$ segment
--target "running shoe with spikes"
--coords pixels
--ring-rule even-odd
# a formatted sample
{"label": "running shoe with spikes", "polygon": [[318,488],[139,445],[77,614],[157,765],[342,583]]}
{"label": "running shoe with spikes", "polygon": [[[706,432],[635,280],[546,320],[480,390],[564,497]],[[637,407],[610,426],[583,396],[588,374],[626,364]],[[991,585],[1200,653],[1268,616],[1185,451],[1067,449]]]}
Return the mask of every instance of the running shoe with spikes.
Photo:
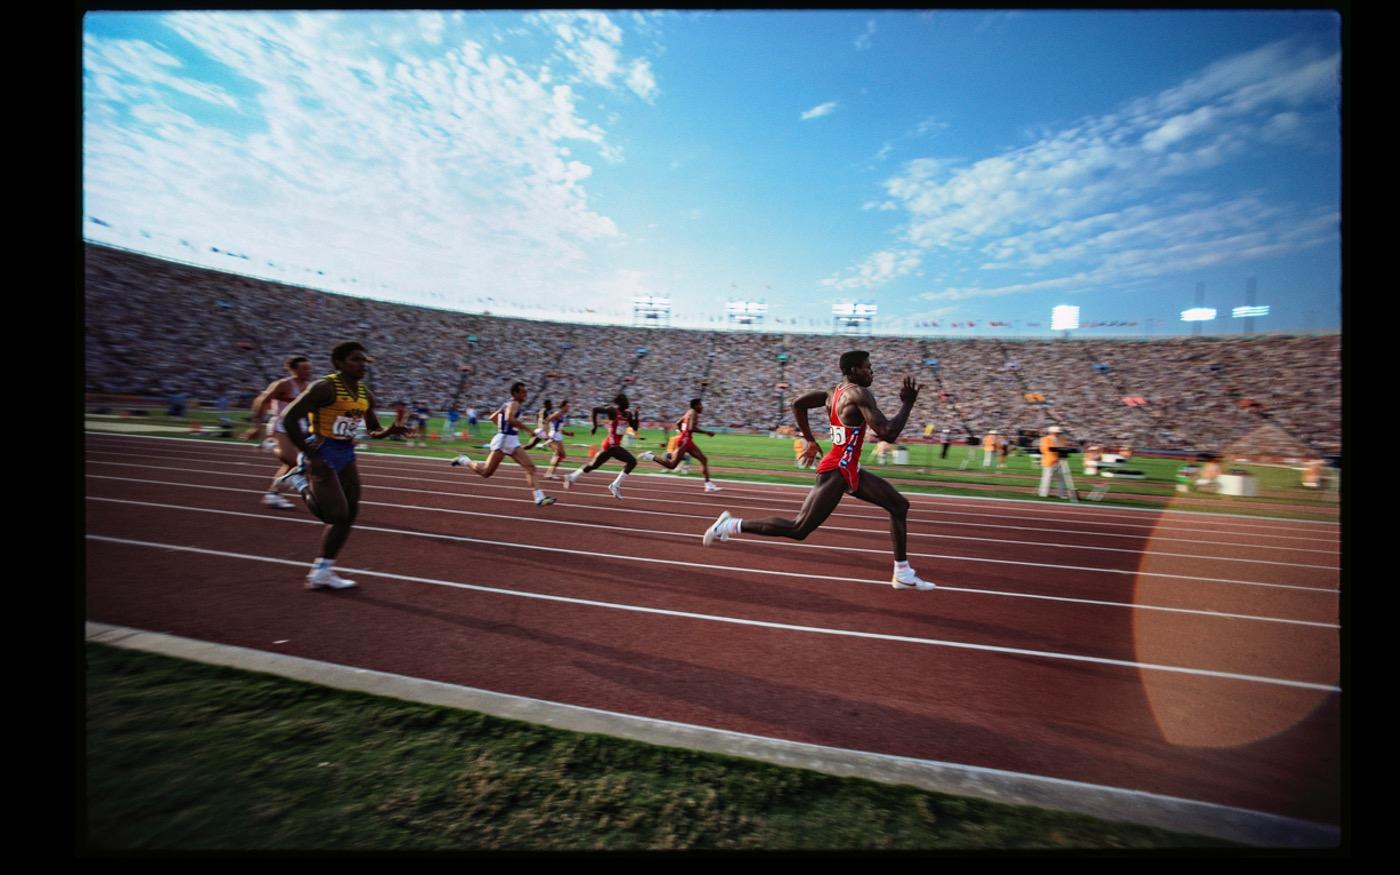
{"label": "running shoe with spikes", "polygon": [[717,519],[706,531],[703,536],[702,542],[704,546],[708,547],[717,539],[721,541],[727,541],[730,535],[724,530],[731,517],[730,512],[726,511],[721,513]]}
{"label": "running shoe with spikes", "polygon": [[621,500],[622,496],[621,489],[619,485],[615,483],[609,483],[607,488],[614,498]]}
{"label": "running shoe with spikes", "polygon": [[335,574],[331,568],[324,568],[310,572],[306,579],[306,585],[308,589],[322,589],[343,590],[356,587],[356,583],[352,580],[342,578]]}
{"label": "running shoe with spikes", "polygon": [[549,496],[545,496],[535,502],[537,506],[543,507],[552,505],[558,502],[556,498]]}
{"label": "running shoe with spikes", "polygon": [[295,505],[276,492],[268,492],[263,497],[262,504],[267,507],[282,509],[294,509]]}
{"label": "running shoe with spikes", "polygon": [[650,462],[655,461],[655,454],[651,451],[643,451],[638,458],[642,461]]}
{"label": "running shoe with spikes", "polygon": [[906,572],[895,572],[892,577],[891,584],[894,589],[911,589],[923,591],[931,590],[936,588],[936,584],[920,579],[911,568]]}
{"label": "running shoe with spikes", "polygon": [[721,491],[720,487],[716,486],[713,482],[706,481],[704,488],[704,492],[711,493]]}
{"label": "running shoe with spikes", "polygon": [[466,454],[459,454],[451,461],[450,465],[453,467],[457,467],[469,465],[471,463],[471,459]]}

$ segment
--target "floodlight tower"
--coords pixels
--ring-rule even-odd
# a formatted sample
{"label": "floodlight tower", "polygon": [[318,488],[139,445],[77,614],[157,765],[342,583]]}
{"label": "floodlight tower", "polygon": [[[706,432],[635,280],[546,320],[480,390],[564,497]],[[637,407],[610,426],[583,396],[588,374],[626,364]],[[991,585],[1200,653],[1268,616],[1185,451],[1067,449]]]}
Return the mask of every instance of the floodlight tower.
{"label": "floodlight tower", "polygon": [[641,296],[632,298],[634,324],[641,326],[649,326],[668,327],[672,311],[672,303],[669,298],[650,296]]}
{"label": "floodlight tower", "polygon": [[861,335],[870,336],[873,332],[873,324],[877,311],[877,305],[870,303],[858,303],[843,302],[832,305],[833,323],[833,334]]}
{"label": "floodlight tower", "polygon": [[767,316],[767,305],[763,302],[729,300],[726,305],[726,324],[746,327],[761,328]]}
{"label": "floodlight tower", "polygon": [[1242,328],[1242,334],[1254,334],[1254,317],[1269,315],[1270,309],[1269,305],[1257,306],[1255,301],[1256,285],[1256,278],[1250,277],[1247,282],[1246,293],[1246,305],[1242,307],[1237,307],[1232,310],[1232,317],[1243,319]]}

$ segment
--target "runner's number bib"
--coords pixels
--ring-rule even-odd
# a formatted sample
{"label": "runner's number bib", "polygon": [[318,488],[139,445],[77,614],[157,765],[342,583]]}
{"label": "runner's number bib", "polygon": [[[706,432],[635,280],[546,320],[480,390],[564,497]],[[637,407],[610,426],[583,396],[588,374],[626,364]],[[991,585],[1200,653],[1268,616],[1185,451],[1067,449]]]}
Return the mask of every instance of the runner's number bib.
{"label": "runner's number bib", "polygon": [[843,426],[832,425],[830,428],[830,434],[832,443],[838,445],[844,445],[847,439],[847,428]]}
{"label": "runner's number bib", "polygon": [[343,438],[354,438],[359,424],[359,417],[338,416],[335,420],[332,427],[332,431],[335,436]]}

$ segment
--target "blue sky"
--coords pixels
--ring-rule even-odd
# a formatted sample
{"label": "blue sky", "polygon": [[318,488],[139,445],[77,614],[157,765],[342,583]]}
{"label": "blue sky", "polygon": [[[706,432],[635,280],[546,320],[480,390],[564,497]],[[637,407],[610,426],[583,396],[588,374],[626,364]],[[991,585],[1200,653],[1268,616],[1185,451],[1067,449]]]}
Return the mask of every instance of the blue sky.
{"label": "blue sky", "polygon": [[763,300],[771,329],[829,330],[834,303],[877,304],[877,333],[1048,336],[1052,306],[1079,306],[1084,336],[1188,334],[1177,317],[1204,283],[1204,304],[1221,312],[1206,331],[1237,333],[1248,281],[1272,314],[1254,321],[1257,330],[1331,330],[1340,326],[1340,19],[1328,12],[818,12],[553,12],[89,13],[84,20],[84,237],[168,257],[350,294],[500,315],[629,323],[634,295],[669,297],[675,326],[722,327],[727,300]]}

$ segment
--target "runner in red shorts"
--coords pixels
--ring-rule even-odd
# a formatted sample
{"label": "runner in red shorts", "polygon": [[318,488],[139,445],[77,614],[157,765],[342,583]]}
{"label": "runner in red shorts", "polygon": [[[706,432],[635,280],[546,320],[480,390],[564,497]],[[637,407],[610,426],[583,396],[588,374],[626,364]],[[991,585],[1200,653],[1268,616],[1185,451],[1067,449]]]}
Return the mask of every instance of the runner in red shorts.
{"label": "runner in red shorts", "polygon": [[704,411],[701,399],[695,398],[690,400],[688,409],[677,424],[678,433],[676,446],[669,459],[659,458],[650,452],[643,452],[639,457],[644,461],[653,461],[671,471],[681,465],[688,454],[701,463],[704,480],[704,488],[707,493],[721,491],[710,479],[707,456],[694,444],[693,434],[698,433],[714,436],[714,432],[698,428],[699,414]]}
{"label": "runner in red shorts", "polygon": [[564,480],[565,488],[571,488],[580,476],[595,470],[607,461],[615,458],[625,463],[625,467],[608,487],[614,498],[622,499],[621,487],[624,480],[636,466],[637,460],[622,444],[622,439],[629,427],[635,431],[639,430],[639,411],[629,409],[629,400],[625,394],[618,393],[612,405],[592,408],[592,434],[599,428],[598,418],[601,413],[608,417],[606,438],[594,459],[583,467],[567,475]]}
{"label": "runner in red shorts", "polygon": [[866,351],[853,351],[841,355],[840,365],[845,381],[831,392],[813,391],[793,401],[792,410],[807,444],[805,458],[813,458],[821,451],[808,421],[807,410],[826,406],[833,446],[818,466],[817,481],[794,521],[776,517],[745,521],[724,512],[705,533],[702,541],[707,547],[717,539],[723,541],[740,532],[745,533],[802,540],[822,525],[839,503],[846,491],[889,512],[895,561],[891,584],[896,589],[931,590],[935,584],[921,580],[908,564],[906,550],[908,501],[886,481],[871,473],[860,471],[859,460],[867,428],[879,439],[895,443],[907,420],[920,390],[913,378],[905,377],[900,391],[901,411],[888,421],[878,408],[869,387],[873,381],[873,369]]}

